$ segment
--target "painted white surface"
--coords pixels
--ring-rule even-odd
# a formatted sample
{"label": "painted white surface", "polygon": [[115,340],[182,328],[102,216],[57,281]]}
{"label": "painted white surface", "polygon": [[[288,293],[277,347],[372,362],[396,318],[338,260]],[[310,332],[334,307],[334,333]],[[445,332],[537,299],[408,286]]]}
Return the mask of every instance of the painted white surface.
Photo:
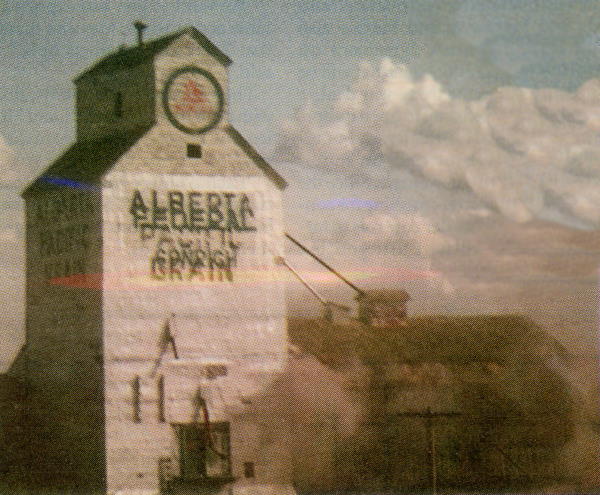
{"label": "painted white surface", "polygon": [[[252,440],[234,433],[239,417],[246,415],[245,421],[264,421],[245,413],[247,397],[260,396],[280,374],[286,365],[287,344],[284,284],[274,257],[283,253],[283,236],[280,191],[264,176],[236,177],[163,174],[158,163],[156,173],[123,171],[127,164],[122,162],[107,176],[103,190],[103,312],[106,406],[108,483],[110,489],[134,486],[151,488],[157,484],[158,457],[168,456],[177,460],[178,450],[171,423],[190,422],[198,416],[195,398],[200,393],[207,403],[213,421],[231,421],[233,468],[239,471],[246,458],[235,458],[240,445]],[[188,242],[207,241],[220,245],[221,232],[158,231],[142,233],[135,225],[130,209],[136,190],[147,204],[154,190],[161,201],[172,191],[247,195],[254,217],[248,221],[256,230],[226,234],[226,242],[232,241],[239,245],[236,264],[231,269],[232,281],[225,277],[210,279],[205,272],[203,279],[183,272],[181,277],[153,277],[151,262],[162,239]],[[283,445],[274,450],[270,447],[257,448],[252,458],[259,465],[273,465],[276,479],[281,479],[275,464],[286,458],[280,454]],[[141,376],[141,424],[133,423],[132,379]],[[161,374],[165,377],[165,402],[166,424],[158,421],[158,378]],[[162,354],[166,321],[175,340],[180,360],[175,360],[170,348]],[[227,375],[212,379],[206,378],[205,367],[211,363],[227,366]],[[139,154],[145,143],[143,138],[132,152]],[[270,478],[272,468],[262,469]]]}

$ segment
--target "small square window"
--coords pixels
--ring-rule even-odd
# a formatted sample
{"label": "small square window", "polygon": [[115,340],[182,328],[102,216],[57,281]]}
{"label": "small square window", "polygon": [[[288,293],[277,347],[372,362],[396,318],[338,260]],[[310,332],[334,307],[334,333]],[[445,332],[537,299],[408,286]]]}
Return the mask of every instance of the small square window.
{"label": "small square window", "polygon": [[209,379],[213,380],[219,377],[227,376],[228,372],[227,366],[214,364],[215,365],[207,365],[205,368],[205,376]]}
{"label": "small square window", "polygon": [[244,474],[245,478],[254,478],[255,476],[254,462],[244,462],[243,467],[244,465]]}
{"label": "small square window", "polygon": [[202,156],[202,150],[200,145],[196,144],[187,144],[187,156],[191,158],[201,158]]}

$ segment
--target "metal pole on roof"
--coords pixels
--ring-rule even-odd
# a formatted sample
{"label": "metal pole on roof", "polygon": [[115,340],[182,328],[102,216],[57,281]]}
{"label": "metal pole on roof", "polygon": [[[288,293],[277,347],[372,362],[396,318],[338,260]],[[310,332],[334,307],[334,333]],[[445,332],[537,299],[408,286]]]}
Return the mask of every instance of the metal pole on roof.
{"label": "metal pole on roof", "polygon": [[141,21],[137,20],[139,21],[134,22],[134,26],[137,31],[137,34],[138,46],[142,46],[143,44],[143,32],[147,27],[147,25]]}
{"label": "metal pole on roof", "polygon": [[284,234],[287,238],[301,249],[312,257],[339,278],[357,292],[360,296],[364,295],[364,291],[359,288],[338,272],[332,267],[311,251],[297,240],[287,233]]}

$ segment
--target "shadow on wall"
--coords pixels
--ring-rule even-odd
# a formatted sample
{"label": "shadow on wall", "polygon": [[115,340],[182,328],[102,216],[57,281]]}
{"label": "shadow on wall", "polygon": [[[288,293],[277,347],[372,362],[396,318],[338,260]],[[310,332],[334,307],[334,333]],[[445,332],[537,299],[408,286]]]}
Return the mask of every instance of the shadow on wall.
{"label": "shadow on wall", "polygon": [[27,391],[25,384],[19,380],[7,374],[0,374],[0,444],[2,448],[0,452],[0,488],[11,490],[21,484],[26,474],[26,466],[28,462],[26,437],[24,433],[26,429],[26,416],[24,407]]}

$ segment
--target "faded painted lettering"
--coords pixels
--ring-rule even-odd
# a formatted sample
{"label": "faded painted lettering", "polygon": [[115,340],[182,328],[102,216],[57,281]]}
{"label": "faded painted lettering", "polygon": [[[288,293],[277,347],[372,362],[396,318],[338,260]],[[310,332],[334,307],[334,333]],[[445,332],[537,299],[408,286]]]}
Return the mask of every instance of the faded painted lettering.
{"label": "faded painted lettering", "polygon": [[93,198],[88,194],[63,188],[60,192],[46,194],[37,199],[34,209],[35,214],[32,219],[37,225],[37,247],[40,257],[43,261],[42,267],[45,278],[49,280],[85,273],[90,234],[90,224],[86,221],[89,216],[93,214]]}
{"label": "faded painted lettering", "polygon": [[150,262],[150,270],[152,278],[159,280],[184,280],[189,281],[193,280],[208,281],[233,281],[233,269],[237,263],[237,255],[240,245],[230,240],[218,243],[211,243],[210,239],[193,239],[162,237],[158,241]]}
{"label": "faded painted lettering", "polygon": [[255,231],[254,218],[254,210],[248,195],[244,193],[184,191],[177,191],[159,192],[152,189],[148,194],[136,189],[131,197],[129,212],[132,218],[134,228],[139,231],[141,239],[149,239],[154,237],[157,231],[164,233],[182,233],[186,232],[195,233],[215,231],[234,232],[242,232]]}
{"label": "faded painted lettering", "polygon": [[242,243],[236,238],[237,234],[256,232],[254,207],[251,195],[244,193],[224,192],[216,191],[174,190],[160,191],[153,189],[145,191],[136,189],[131,192],[129,207],[133,228],[142,240],[146,240],[156,238],[156,243],[149,257],[149,274],[152,279],[165,282],[176,281],[233,282]]}

